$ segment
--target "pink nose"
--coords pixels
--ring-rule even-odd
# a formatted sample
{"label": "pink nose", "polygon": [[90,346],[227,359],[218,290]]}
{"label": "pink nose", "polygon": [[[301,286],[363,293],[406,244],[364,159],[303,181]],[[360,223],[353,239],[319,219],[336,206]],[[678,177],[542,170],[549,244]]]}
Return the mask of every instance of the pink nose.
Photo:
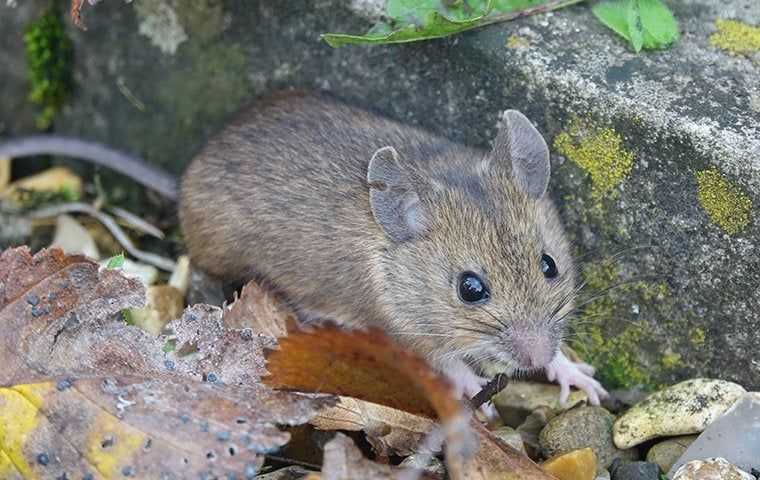
{"label": "pink nose", "polygon": [[520,368],[541,368],[546,366],[553,358],[555,354],[555,348],[554,343],[547,336],[533,336],[523,339],[515,339],[514,346],[515,354],[515,358]]}

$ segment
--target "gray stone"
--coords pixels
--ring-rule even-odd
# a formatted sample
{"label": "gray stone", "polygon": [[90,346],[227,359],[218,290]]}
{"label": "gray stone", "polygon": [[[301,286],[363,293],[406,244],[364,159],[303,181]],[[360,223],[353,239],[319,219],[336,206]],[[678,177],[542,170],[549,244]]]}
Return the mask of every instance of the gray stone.
{"label": "gray stone", "polygon": [[659,469],[657,465],[651,463],[640,461],[626,463],[616,459],[610,467],[611,480],[659,480]]}
{"label": "gray stone", "polygon": [[634,449],[624,450],[617,449],[612,440],[612,427],[615,417],[604,409],[600,407],[590,407],[582,406],[570,410],[559,415],[550,420],[539,436],[539,440],[544,457],[548,458],[574,450],[589,447],[593,450],[597,458],[597,464],[600,469],[608,468],[614,459],[632,460],[636,459],[637,453]]}
{"label": "gray stone", "polygon": [[[586,346],[580,349],[609,387],[652,386],[694,376],[720,376],[752,388],[760,387],[760,364],[748,355],[758,344],[756,305],[760,304],[760,220],[760,87],[757,55],[734,56],[710,43],[718,19],[737,19],[751,25],[760,25],[760,4],[755,0],[681,0],[670,2],[684,35],[672,50],[635,54],[593,17],[587,3],[439,40],[405,45],[332,49],[317,38],[323,32],[363,32],[371,23],[361,15],[377,15],[358,1],[219,2],[180,0],[142,0],[134,2],[101,2],[84,10],[88,31],[69,30],[74,41],[76,90],[54,123],[55,131],[102,141],[179,172],[210,135],[220,129],[234,111],[255,96],[283,87],[323,88],[411,124],[419,124],[454,139],[485,147],[493,137],[498,112],[506,108],[519,109],[534,121],[553,147],[564,133],[587,131],[581,148],[553,154],[550,190],[586,265],[583,277],[589,281],[584,297],[625,280],[641,279],[611,291],[581,315]],[[0,63],[3,67],[0,136],[34,131],[34,108],[29,102],[22,35],[26,24],[50,3],[46,0],[0,2]],[[709,192],[730,219],[747,218],[727,230],[709,216],[700,201],[697,173],[712,168],[747,195],[720,195],[722,188]],[[596,177],[610,165],[592,161],[625,156],[632,153],[632,169],[612,172],[620,183],[605,188]],[[173,8],[176,18],[170,32],[161,32],[151,12]],[[592,164],[583,164],[583,151],[611,154],[587,156]],[[646,247],[610,257],[622,247]],[[108,189],[115,183],[115,175],[103,177]],[[751,202],[749,217],[742,217],[747,199]],[[574,130],[574,118],[588,126]],[[609,268],[598,262],[611,257]]]}
{"label": "gray stone", "polygon": [[444,478],[446,471],[445,467],[442,461],[436,457],[428,455],[412,454],[404,459],[399,465],[400,467],[411,468],[424,471],[432,474],[437,477]]}
{"label": "gray stone", "polygon": [[693,442],[670,470],[670,476],[682,465],[690,461],[712,457],[721,457],[730,463],[745,471],[760,470],[760,393],[748,393],[743,396],[724,414],[707,427],[703,433]]}
{"label": "gray stone", "polygon": [[508,426],[504,426],[492,430],[491,433],[498,438],[516,449],[526,454],[527,452],[520,432],[513,428]]}
{"label": "gray stone", "polygon": [[646,456],[646,461],[657,464],[662,472],[668,472],[676,462],[683,454],[689,446],[697,438],[696,434],[668,439],[658,443],[651,447]]}
{"label": "gray stone", "polygon": [[706,379],[699,378],[682,382],[652,394],[643,401],[635,405],[616,420],[613,426],[613,436],[615,445],[619,448],[627,448],[637,445],[653,438],[698,433],[726,411],[745,391],[740,385],[722,380]]}
{"label": "gray stone", "polygon": [[673,480],[755,480],[754,476],[746,472],[731,464],[723,458],[713,458],[702,460],[693,460],[679,468],[673,477]]}
{"label": "gray stone", "polygon": [[559,400],[560,389],[558,385],[532,382],[512,381],[507,386],[491,399],[501,418],[508,426],[516,426],[523,422],[529,414],[539,408],[546,407],[552,412],[558,412],[566,410],[576,405],[587,401],[587,394],[582,391],[572,391],[565,405],[560,405]]}

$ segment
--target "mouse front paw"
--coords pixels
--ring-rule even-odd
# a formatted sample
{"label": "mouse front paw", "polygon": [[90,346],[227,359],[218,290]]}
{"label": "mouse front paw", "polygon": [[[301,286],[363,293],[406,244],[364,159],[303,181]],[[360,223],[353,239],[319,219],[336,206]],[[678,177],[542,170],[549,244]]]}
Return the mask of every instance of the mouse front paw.
{"label": "mouse front paw", "polygon": [[583,391],[587,394],[589,401],[592,405],[600,405],[600,400],[607,397],[608,393],[600,383],[593,378],[594,370],[592,366],[582,362],[574,362],[567,358],[563,352],[559,350],[554,358],[546,367],[546,375],[549,381],[558,383],[560,387],[560,404],[565,405],[570,393],[570,386],[575,387]]}
{"label": "mouse front paw", "polygon": [[[469,399],[476,395],[488,383],[488,379],[480,376],[475,373],[472,368],[463,362],[459,361],[455,361],[450,363],[445,370],[446,375],[454,385],[455,391],[457,396]],[[491,403],[487,402],[478,408],[488,420],[498,419],[498,413],[495,407]]]}

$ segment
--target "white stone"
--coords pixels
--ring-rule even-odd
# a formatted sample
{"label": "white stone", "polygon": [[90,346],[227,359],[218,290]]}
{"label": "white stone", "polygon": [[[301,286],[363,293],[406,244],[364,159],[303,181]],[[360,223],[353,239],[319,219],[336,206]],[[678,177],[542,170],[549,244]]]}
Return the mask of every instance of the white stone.
{"label": "white stone", "polygon": [[681,467],[672,478],[674,480],[755,480],[755,477],[731,464],[723,458],[712,458],[703,460],[694,460]]}
{"label": "white stone", "polygon": [[617,419],[613,426],[613,439],[616,446],[622,449],[630,448],[653,438],[668,436],[686,435],[700,432],[721,415],[746,391],[740,385],[727,381],[699,378],[682,382],[650,395]]}
{"label": "white stone", "polygon": [[96,244],[89,231],[80,224],[72,217],[64,214],[63,214],[57,217],[56,222],[56,227],[53,240],[51,246],[59,247],[67,254],[81,254],[95,260],[99,259],[100,254]]}

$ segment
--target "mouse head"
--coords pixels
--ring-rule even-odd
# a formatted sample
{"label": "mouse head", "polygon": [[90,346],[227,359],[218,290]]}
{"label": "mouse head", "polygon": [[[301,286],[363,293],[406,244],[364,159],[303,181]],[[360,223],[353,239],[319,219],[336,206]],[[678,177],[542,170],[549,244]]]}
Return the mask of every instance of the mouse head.
{"label": "mouse head", "polygon": [[430,353],[435,362],[444,366],[448,360],[463,360],[483,366],[495,366],[503,371],[526,370],[543,367],[552,360],[558,348],[575,293],[575,273],[566,238],[555,210],[546,194],[550,174],[549,151],[543,138],[526,117],[516,111],[506,111],[492,151],[486,152],[450,144],[425,161],[405,158],[393,147],[382,148],[374,154],[368,168],[369,198],[373,217],[389,241],[378,262],[383,283],[381,294],[392,332],[400,339]]}

